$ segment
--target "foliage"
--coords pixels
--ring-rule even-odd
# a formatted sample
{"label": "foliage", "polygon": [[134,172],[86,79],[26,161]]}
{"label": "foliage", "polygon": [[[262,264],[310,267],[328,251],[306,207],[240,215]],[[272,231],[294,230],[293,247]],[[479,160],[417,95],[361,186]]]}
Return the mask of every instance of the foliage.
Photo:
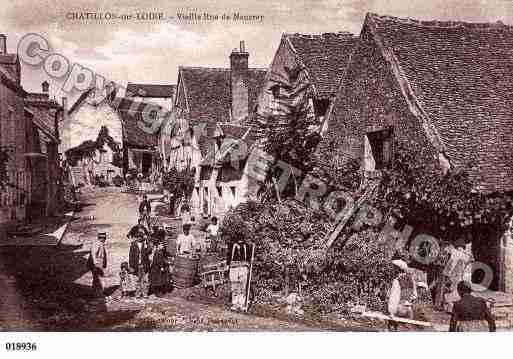
{"label": "foliage", "polygon": [[[275,161],[275,165],[268,174],[268,186],[270,186],[272,178],[278,178],[282,170],[277,164],[279,160],[301,171],[301,174],[297,173],[292,175],[297,178],[296,182],[300,184],[302,176],[313,168],[315,161],[313,154],[315,148],[319,142],[320,136],[314,123],[314,118],[309,117],[308,107],[304,106],[292,107],[290,114],[283,116],[272,116],[265,120],[272,125],[268,126],[264,144],[264,150],[273,156]],[[294,196],[296,190],[293,181],[289,181],[288,186],[283,192],[284,196],[290,193]]]}
{"label": "foliage", "polygon": [[254,202],[243,203],[226,214],[221,227],[223,238],[229,243],[246,237],[256,244],[254,269],[255,273],[254,288],[257,301],[269,301],[277,291],[282,291],[287,287],[291,290],[297,290],[300,282],[303,294],[311,310],[326,312],[337,310],[346,311],[351,303],[363,302],[373,309],[383,310],[386,286],[390,283],[393,272],[386,254],[386,248],[377,244],[377,233],[370,230],[353,234],[344,248],[337,246],[326,256],[319,253],[324,253],[321,244],[326,234],[333,229],[333,225],[323,212],[307,208],[295,201],[288,200],[280,204],[276,203],[263,204]]}
{"label": "foliage", "polygon": [[513,197],[511,193],[499,193],[487,194],[477,191],[474,183],[468,174],[468,167],[460,170],[453,170],[444,175],[439,168],[416,157],[417,151],[395,144],[393,167],[382,170],[382,179],[376,195],[372,200],[373,205],[385,213],[389,213],[412,226],[420,225],[435,234],[439,233],[451,237],[457,237],[482,225],[488,225],[498,229],[504,228],[513,211]]}

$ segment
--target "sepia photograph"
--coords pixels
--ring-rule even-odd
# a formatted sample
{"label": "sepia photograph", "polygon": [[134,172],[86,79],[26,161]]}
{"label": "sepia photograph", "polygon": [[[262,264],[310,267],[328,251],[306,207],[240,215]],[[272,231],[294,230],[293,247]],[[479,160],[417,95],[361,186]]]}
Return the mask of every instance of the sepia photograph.
{"label": "sepia photograph", "polygon": [[[399,345],[406,332],[415,334],[425,347],[426,338],[457,338],[452,332],[481,332],[485,339],[513,330],[513,2],[504,0],[295,0],[246,1],[94,0],[19,0],[2,4],[0,26],[0,352],[39,352],[46,338],[31,339],[29,333],[61,332],[60,341],[77,332],[93,343],[92,335],[109,331],[118,345],[130,351],[132,338],[145,338],[149,332],[175,339],[178,333],[210,334],[204,343],[215,343],[214,331],[229,343],[235,333],[275,333],[301,341],[329,332],[348,342],[356,331],[361,347],[367,338],[383,338]],[[265,336],[256,342],[242,336],[245,351],[265,346]]]}

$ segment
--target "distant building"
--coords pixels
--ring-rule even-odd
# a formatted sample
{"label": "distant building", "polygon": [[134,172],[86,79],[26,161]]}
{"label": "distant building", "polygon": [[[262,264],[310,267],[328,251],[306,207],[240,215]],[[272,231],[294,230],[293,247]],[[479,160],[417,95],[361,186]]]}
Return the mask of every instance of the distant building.
{"label": "distant building", "polygon": [[0,33],[0,149],[8,151],[7,161],[4,165],[7,172],[0,170],[0,181],[4,185],[0,190],[0,238],[5,234],[5,224],[11,222],[25,219],[28,201],[29,183],[25,157],[26,150],[26,125],[25,118],[24,99],[27,94],[20,85],[21,71],[18,55],[6,53],[6,45],[7,37]]}
{"label": "distant building", "polygon": [[125,97],[130,98],[131,100],[159,105],[166,111],[172,111],[176,92],[176,85],[143,84],[138,84],[129,82],[127,85]]}

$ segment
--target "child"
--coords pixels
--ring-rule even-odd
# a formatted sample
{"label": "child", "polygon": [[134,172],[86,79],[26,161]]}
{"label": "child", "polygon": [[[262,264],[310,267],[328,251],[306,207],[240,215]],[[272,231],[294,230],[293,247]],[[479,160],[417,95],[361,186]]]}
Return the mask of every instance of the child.
{"label": "child", "polygon": [[134,275],[130,273],[128,262],[122,262],[121,264],[120,277],[121,297],[133,296],[135,292],[136,288],[135,287],[136,280]]}

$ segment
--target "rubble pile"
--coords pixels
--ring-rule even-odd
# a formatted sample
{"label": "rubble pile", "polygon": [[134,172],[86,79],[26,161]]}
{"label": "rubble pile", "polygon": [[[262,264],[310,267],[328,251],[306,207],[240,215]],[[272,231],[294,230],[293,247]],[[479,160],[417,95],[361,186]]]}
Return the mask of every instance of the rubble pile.
{"label": "rubble pile", "polygon": [[247,238],[256,244],[253,279],[252,284],[256,302],[271,302],[277,300],[279,293],[286,295],[291,292],[298,292],[303,298],[303,307],[322,313],[333,312],[346,312],[355,304],[363,304],[372,309],[380,310],[384,308],[386,292],[384,286],[391,280],[392,270],[386,257],[385,248],[377,243],[378,234],[370,230],[352,233],[344,246],[336,245],[327,253],[322,245],[323,239],[333,228],[334,224],[324,212],[305,207],[297,201],[290,200],[280,203],[272,203],[264,204],[253,202],[244,203],[227,213],[222,225],[223,236],[228,242]]}

